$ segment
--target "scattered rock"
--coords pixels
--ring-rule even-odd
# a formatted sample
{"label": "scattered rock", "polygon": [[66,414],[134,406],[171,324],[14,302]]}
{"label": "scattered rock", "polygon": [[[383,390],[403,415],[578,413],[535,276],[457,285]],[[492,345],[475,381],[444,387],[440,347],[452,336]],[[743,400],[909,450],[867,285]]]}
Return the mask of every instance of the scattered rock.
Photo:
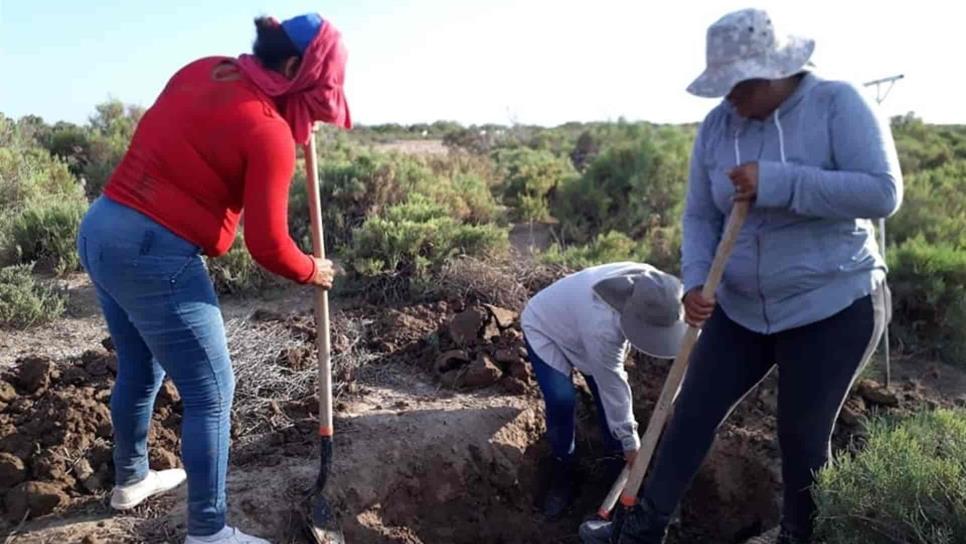
{"label": "scattered rock", "polygon": [[160,408],[173,406],[181,401],[180,395],[176,387],[170,379],[165,379],[163,382],[156,399],[156,407]]}
{"label": "scattered rock", "polygon": [[6,381],[0,380],[0,402],[7,403],[11,402],[15,399],[17,395],[15,390],[13,386]]}
{"label": "scattered rock", "polygon": [[286,317],[282,314],[278,312],[264,308],[258,308],[252,313],[251,318],[254,321],[285,321]]}
{"label": "scattered rock", "polygon": [[51,483],[34,481],[22,483],[7,493],[5,501],[8,519],[19,521],[29,512],[32,518],[43,516],[51,513],[57,509],[68,504],[69,498],[65,492]]}
{"label": "scattered rock", "polygon": [[106,350],[111,353],[115,353],[115,345],[111,337],[105,337],[101,342],[102,347]]}
{"label": "scattered rock", "polygon": [[81,544],[101,544],[102,542],[100,539],[92,535],[87,535],[81,540]]}
{"label": "scattered rock", "polygon": [[500,381],[501,385],[506,392],[513,395],[523,395],[527,394],[529,388],[526,382],[520,379],[510,376],[504,376]]}
{"label": "scattered rock", "polygon": [[487,322],[482,336],[483,340],[490,342],[497,342],[501,337],[500,330],[496,323],[495,319],[489,319]]}
{"label": "scattered rock", "polygon": [[529,380],[532,375],[532,370],[529,364],[518,359],[509,365],[508,369],[508,373],[511,377],[522,380]]}
{"label": "scattered rock", "polygon": [[0,453],[0,490],[4,490],[12,488],[23,482],[27,477],[27,471],[26,466],[23,460],[9,453]]}
{"label": "scattered rock", "polygon": [[180,463],[178,457],[172,452],[164,449],[156,448],[150,449],[149,458],[151,468],[158,470],[166,470],[180,467]]}
{"label": "scattered rock", "polygon": [[839,415],[840,420],[846,425],[854,427],[860,426],[866,410],[866,404],[861,396],[852,396],[847,399]]}
{"label": "scattered rock", "polygon": [[86,481],[93,476],[95,472],[88,460],[83,458],[74,465],[73,469],[76,479],[82,482]]}
{"label": "scattered rock", "polygon": [[104,482],[106,479],[106,473],[102,471],[99,471],[92,476],[82,481],[82,485],[88,492],[95,493],[105,488]]}
{"label": "scattered rock", "polygon": [[94,351],[88,351],[83,354],[81,358],[84,363],[84,370],[93,377],[102,377],[107,375],[110,371],[107,360],[113,357],[111,355]]}
{"label": "scattered rock", "polygon": [[65,383],[69,385],[80,385],[86,383],[90,380],[90,375],[82,368],[74,366],[76,367],[71,367],[63,371],[61,379]]}
{"label": "scattered rock", "polygon": [[37,357],[28,357],[19,361],[19,365],[16,376],[16,381],[26,393],[31,394],[45,388],[49,385],[52,372],[52,364],[49,359]]}
{"label": "scattered rock", "polygon": [[449,326],[449,332],[451,337],[458,345],[467,346],[477,343],[479,333],[487,321],[487,314],[478,308],[471,308],[454,316]]}
{"label": "scattered rock", "polygon": [[460,385],[465,388],[476,388],[485,387],[493,384],[499,380],[502,374],[501,370],[495,365],[488,355],[484,354],[480,354],[467,369],[460,381]]}
{"label": "scattered rock", "polygon": [[877,382],[870,380],[863,380],[858,383],[857,388],[858,393],[866,401],[873,404],[892,407],[899,406],[899,401],[897,395],[893,392]]}
{"label": "scattered rock", "polygon": [[450,350],[438,356],[434,364],[435,371],[441,374],[450,372],[464,366],[470,362],[470,357],[465,350]]}
{"label": "scattered rock", "polygon": [[484,306],[496,322],[497,326],[501,329],[507,329],[511,327],[518,317],[517,312],[489,304],[484,304]]}
{"label": "scattered rock", "polygon": [[496,362],[502,365],[508,366],[521,361],[518,350],[504,348],[502,349],[497,349],[493,355]]}

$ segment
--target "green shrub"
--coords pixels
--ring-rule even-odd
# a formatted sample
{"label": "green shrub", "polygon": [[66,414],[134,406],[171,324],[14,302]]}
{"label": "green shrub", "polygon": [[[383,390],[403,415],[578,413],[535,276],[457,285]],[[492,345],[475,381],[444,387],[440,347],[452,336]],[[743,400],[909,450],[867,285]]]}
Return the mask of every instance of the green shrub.
{"label": "green shrub", "polygon": [[50,287],[38,283],[32,275],[33,265],[18,265],[0,268],[0,326],[19,328],[24,328],[53,321],[62,316],[66,305],[66,297]]}
{"label": "green shrub", "polygon": [[958,249],[945,245],[931,245],[920,237],[909,241],[888,254],[890,269],[889,283],[893,292],[895,329],[900,339],[909,344],[932,351],[951,364],[966,365],[966,337],[963,333],[966,328],[966,250]]}
{"label": "green shrub", "polygon": [[[462,221],[485,223],[496,219],[499,211],[486,179],[486,171],[466,159],[455,158],[451,160],[410,156],[394,153],[383,153],[361,148],[351,148],[336,156],[320,156],[319,169],[323,222],[327,247],[338,250],[351,244],[353,232],[371,218],[377,217],[389,207],[402,203],[412,194],[422,195],[441,205],[449,216]],[[307,250],[310,246],[308,204],[304,173],[299,170],[292,184],[289,206],[291,235]]]}
{"label": "green shrub", "polygon": [[645,130],[642,135],[630,140],[621,140],[611,144],[590,163],[581,177],[562,185],[554,195],[552,213],[560,221],[562,238],[576,242],[586,242],[600,234],[612,231],[622,232],[635,239],[641,239],[653,227],[670,227],[679,222],[687,177],[690,139],[687,133],[679,129]]}
{"label": "green shrub", "polygon": [[649,249],[645,243],[633,240],[626,235],[615,230],[596,238],[588,244],[563,248],[559,245],[552,246],[541,256],[541,260],[546,264],[558,265],[577,270],[592,266],[613,262],[626,261],[647,262],[649,254]]}
{"label": "green shrub", "polygon": [[272,285],[280,283],[275,277],[256,263],[253,259],[245,246],[243,234],[239,232],[230,250],[224,256],[206,260],[210,276],[217,292],[223,294],[252,294]]}
{"label": "green shrub", "polygon": [[548,221],[551,217],[549,201],[551,193],[557,186],[575,176],[575,171],[569,161],[544,150],[536,150],[522,148],[502,149],[495,152],[493,157],[502,181],[500,188],[504,202],[513,210],[516,219],[524,221]]}
{"label": "green shrub", "polygon": [[942,243],[966,250],[966,160],[956,160],[933,169],[917,172],[904,177],[904,198],[899,212],[889,219],[886,230],[888,236],[893,243],[901,243],[907,240],[921,235],[929,243]]}
{"label": "green shrub", "polygon": [[829,544],[961,544],[966,543],[966,412],[939,410],[902,420],[875,419],[869,424],[867,445],[857,454],[844,453],[819,474],[815,495],[818,508],[817,525],[820,541]]}
{"label": "green shrub", "polygon": [[79,270],[79,260],[76,248],[76,242],[79,225],[87,208],[86,202],[74,200],[58,200],[50,199],[28,206],[14,220],[11,227],[12,241],[17,247],[20,262],[36,262],[46,269],[62,274]]}
{"label": "green shrub", "polygon": [[[447,260],[463,255],[485,257],[504,254],[508,247],[508,230],[494,225],[475,225],[462,223],[449,216],[446,209],[422,195],[413,194],[405,203],[388,208],[382,216],[370,218],[363,226],[355,231],[352,244],[347,253],[351,274],[358,280],[376,280],[377,284],[391,280],[407,292],[409,285],[440,269]],[[363,281],[365,285],[374,285]]]}

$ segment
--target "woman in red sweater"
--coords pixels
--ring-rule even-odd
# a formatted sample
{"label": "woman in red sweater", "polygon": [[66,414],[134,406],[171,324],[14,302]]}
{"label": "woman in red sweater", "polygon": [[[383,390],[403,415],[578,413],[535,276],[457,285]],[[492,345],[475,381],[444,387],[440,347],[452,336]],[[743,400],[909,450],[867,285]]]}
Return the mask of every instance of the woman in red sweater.
{"label": "woman in red sweater", "polygon": [[[219,304],[201,255],[220,256],[230,248],[243,210],[246,246],[256,261],[270,271],[299,283],[331,287],[334,273],[332,263],[303,253],[287,233],[287,195],[296,164],[295,145],[307,142],[313,123],[319,120],[348,129],[352,124],[342,88],[346,55],[338,30],[314,13],[279,22],[268,17],[256,20],[257,37],[252,54],[234,58],[211,57],[194,61],[176,73],[140,122],[125,157],[83,220],[77,242],[81,261],[92,280],[118,354],[118,375],[111,397],[116,485],[110,502],[115,509],[130,509],[148,498],[188,482],[188,543],[254,544],[267,542],[225,525],[225,490],[234,381]],[[183,400],[182,454],[185,470],[151,471],[148,466],[147,435],[155,396],[165,375],[171,377]]]}

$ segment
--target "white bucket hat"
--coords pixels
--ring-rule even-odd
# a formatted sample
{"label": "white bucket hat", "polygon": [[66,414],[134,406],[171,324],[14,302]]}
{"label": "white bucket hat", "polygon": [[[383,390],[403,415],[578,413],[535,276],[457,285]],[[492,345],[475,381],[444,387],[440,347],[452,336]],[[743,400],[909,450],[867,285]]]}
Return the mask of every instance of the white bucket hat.
{"label": "white bucket hat", "polygon": [[771,18],[766,11],[758,9],[746,9],[727,14],[709,27],[706,39],[706,70],[688,86],[687,92],[701,97],[716,98],[726,96],[737,83],[750,79],[780,79],[794,75],[807,65],[815,47],[814,39],[776,33]]}
{"label": "white bucket hat", "polygon": [[638,350],[655,358],[670,359],[676,356],[688,327],[683,320],[683,308],[681,300],[684,291],[679,279],[649,266],[646,270],[638,270],[599,281],[593,286],[594,292],[620,314],[620,326],[625,337]]}

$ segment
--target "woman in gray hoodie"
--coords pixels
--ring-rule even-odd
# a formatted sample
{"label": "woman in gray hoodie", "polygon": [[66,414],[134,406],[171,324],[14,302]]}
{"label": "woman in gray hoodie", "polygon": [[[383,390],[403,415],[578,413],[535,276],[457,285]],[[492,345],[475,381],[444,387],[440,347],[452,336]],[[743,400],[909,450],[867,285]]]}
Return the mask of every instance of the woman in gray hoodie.
{"label": "woman in gray hoodie", "polygon": [[[636,506],[594,535],[582,526],[585,541],[596,541],[602,533],[613,543],[662,543],[669,519],[712,444],[716,430],[739,401],[777,365],[779,377],[778,428],[784,487],[783,513],[777,543],[810,543],[815,507],[810,491],[814,475],[829,459],[831,434],[841,406],[859,371],[870,358],[889,318],[886,267],[873,232],[873,219],[894,215],[902,199],[902,181],[891,131],[850,83],[824,80],[806,70],[815,44],[813,40],[777,35],[768,14],[757,9],[729,13],[707,30],[707,70],[687,88],[693,95],[725,98],[702,122],[694,145],[683,222],[682,265],[686,319],[702,330],[676,404]],[[704,299],[700,293],[730,209],[737,199],[752,203],[714,301]]]}

